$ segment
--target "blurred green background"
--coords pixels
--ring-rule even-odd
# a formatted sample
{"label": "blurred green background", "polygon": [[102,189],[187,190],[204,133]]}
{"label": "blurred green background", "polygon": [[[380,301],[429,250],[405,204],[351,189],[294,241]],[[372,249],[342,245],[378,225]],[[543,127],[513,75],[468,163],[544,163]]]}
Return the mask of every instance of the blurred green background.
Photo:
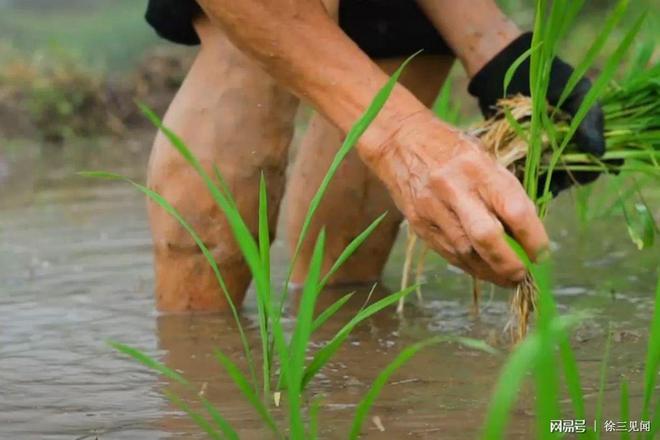
{"label": "blurred green background", "polygon": [[4,47],[5,56],[12,52],[34,53],[38,52],[42,55],[60,55],[64,52],[78,56],[91,67],[111,70],[130,68],[147,48],[154,46],[159,40],[152,30],[145,24],[143,17],[146,6],[146,0],[0,0],[0,39]]}
{"label": "blurred green background", "polygon": [[[183,78],[195,49],[172,44],[160,39],[143,19],[148,0],[0,0],[0,96],[0,140],[21,137],[59,142],[72,137],[123,134],[145,122],[135,111],[134,99],[144,101],[160,113],[164,111]],[[577,64],[599,32],[605,16],[614,4],[613,0],[588,0],[576,25],[560,49],[560,55]],[[596,71],[617,43],[630,22],[647,10],[650,14],[637,44],[657,43],[660,39],[658,15],[660,0],[630,0],[626,19],[619,27],[593,67]],[[474,101],[466,93],[467,78],[458,66],[453,73],[453,100],[460,105],[461,123],[469,122],[478,116]],[[535,4],[534,0],[500,0],[500,4],[523,29],[531,29]]]}

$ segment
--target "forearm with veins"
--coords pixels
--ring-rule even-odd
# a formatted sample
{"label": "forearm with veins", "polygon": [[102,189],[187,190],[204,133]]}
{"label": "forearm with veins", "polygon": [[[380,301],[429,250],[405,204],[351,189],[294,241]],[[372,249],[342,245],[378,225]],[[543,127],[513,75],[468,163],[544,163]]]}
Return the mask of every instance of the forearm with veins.
{"label": "forearm with veins", "polygon": [[[312,105],[346,133],[367,107],[377,92],[387,82],[387,75],[376,66],[342,31],[328,14],[320,0],[199,0],[201,5],[212,22],[221,27],[235,44],[259,62],[265,70],[281,84]],[[424,105],[402,86],[397,86],[388,102],[361,141],[362,149],[371,148],[382,144],[403,121],[412,114],[424,110]]]}

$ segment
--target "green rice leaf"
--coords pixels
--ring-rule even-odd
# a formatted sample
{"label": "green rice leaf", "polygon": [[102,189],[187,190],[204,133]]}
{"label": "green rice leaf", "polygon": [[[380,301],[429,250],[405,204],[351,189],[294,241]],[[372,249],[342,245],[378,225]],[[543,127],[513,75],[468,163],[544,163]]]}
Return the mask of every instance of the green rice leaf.
{"label": "green rice leaf", "polygon": [[[543,193],[549,195],[552,173],[559,160],[561,155],[587,114],[589,110],[603,93],[606,87],[611,80],[618,69],[624,57],[639,31],[646,17],[646,14],[642,14],[626,34],[612,55],[607,61],[598,77],[593,83],[591,88],[584,98],[578,110],[571,120],[570,124],[561,144],[559,148],[553,152]],[[537,157],[534,163],[538,165],[540,162]]]}
{"label": "green rice leaf", "polygon": [[181,227],[187,232],[196,244],[211,267],[228,304],[232,313],[233,318],[237,326],[242,345],[248,364],[250,370],[250,374],[255,387],[257,383],[256,378],[256,373],[254,369],[254,364],[250,347],[239,317],[237,309],[229,292],[213,255],[200,237],[194,229],[182,216],[164,197],[152,190],[144,186],[139,184],[120,174],[98,171],[78,173],[83,176],[115,180],[122,180],[132,185],[144,194],[163,209],[178,222]]}
{"label": "green rice leaf", "polygon": [[[494,390],[492,394],[481,437],[483,440],[506,439],[505,430],[511,415],[511,411],[519,393],[523,382],[530,372],[534,371],[543,347],[541,336],[538,332],[534,332],[522,341],[508,358],[499,376]],[[575,316],[554,318],[548,330],[553,340],[562,335],[566,330],[580,321],[583,317]]]}
{"label": "green rice leaf", "polygon": [[313,399],[310,406],[309,415],[309,440],[316,440],[319,438],[318,433],[319,417],[320,407],[321,409],[322,398],[319,396]]}
{"label": "green rice leaf", "polygon": [[[270,239],[269,224],[267,200],[267,193],[265,180],[263,171],[260,176],[259,193],[259,215],[258,219],[259,223],[258,233],[259,241],[259,247],[263,268],[266,273],[266,278],[270,280]],[[270,304],[270,295],[265,295],[264,298],[265,304]],[[270,293],[270,289],[267,289],[265,293]]]}
{"label": "green rice leaf", "polygon": [[337,333],[326,345],[316,352],[311,362],[306,368],[303,377],[303,387],[305,387],[309,382],[318,372],[333,356],[356,326],[366,319],[378,312],[395,303],[401,298],[405,297],[406,295],[415,290],[416,286],[411,287],[390,295],[364,308],[341,329]]}
{"label": "green rice leaf", "polygon": [[217,409],[204,397],[200,395],[200,398],[205,408],[211,419],[218,427],[222,433],[225,438],[229,440],[239,440],[239,436],[229,422],[227,422]]}
{"label": "green rice leaf", "polygon": [[268,279],[261,263],[261,258],[259,250],[253,236],[236,207],[215,184],[197,159],[187,147],[181,138],[169,128],[165,127],[160,119],[153,111],[143,104],[138,104],[141,110],[154,125],[164,134],[171,144],[192,167],[202,179],[214,200],[225,215],[236,241],[251,272],[258,291],[263,293],[268,287]]}
{"label": "green rice leaf", "polygon": [[324,309],[322,313],[314,320],[312,327],[312,332],[315,332],[327,322],[327,320],[336,314],[336,312],[342,308],[344,304],[350,300],[354,294],[354,292],[345,295],[328,307]]}
{"label": "green rice leaf", "polygon": [[92,178],[96,178],[108,180],[122,180],[131,181],[126,177],[116,173],[101,171],[82,171],[77,173],[79,176]]}
{"label": "green rice leaf", "polygon": [[587,185],[582,186],[578,186],[572,190],[575,197],[575,201],[576,211],[582,231],[584,231],[593,217],[590,208],[590,201],[593,196],[593,186]]}
{"label": "green rice leaf", "polygon": [[394,372],[396,372],[401,366],[407,362],[418,352],[429,345],[440,342],[441,338],[432,338],[425,341],[419,342],[404,349],[399,354],[376,378],[368,391],[357,406],[355,410],[355,414],[351,430],[349,434],[349,439],[356,440],[360,435],[361,428],[368,413],[376,399]]}
{"label": "green rice leaf", "polygon": [[384,387],[395,372],[421,350],[433,344],[448,341],[455,341],[463,344],[475,349],[479,349],[491,353],[497,352],[482,341],[465,338],[436,336],[414,344],[402,350],[392,362],[386,366],[376,378],[369,389],[355,409],[355,414],[351,430],[349,434],[349,439],[354,440],[359,438],[361,429],[368,414],[375,401]]}
{"label": "green rice leaf", "polygon": [[655,50],[655,43],[653,40],[649,39],[642,44],[637,50],[634,56],[625,79],[624,82],[628,82],[632,81],[639,72],[643,72],[650,61],[652,57]]}
{"label": "green rice leaf", "polygon": [[638,192],[638,188],[649,182],[649,176],[644,176],[644,178],[639,180],[637,185],[631,185],[626,188],[623,188],[622,179],[626,176],[620,175],[618,176],[612,176],[608,181],[608,186],[605,192],[607,194],[612,193],[616,194],[612,201],[608,203],[604,202],[596,203],[597,206],[603,206],[596,214],[593,218],[606,217],[611,216],[616,211],[621,209],[621,204],[625,203]]}
{"label": "green rice leaf", "polygon": [[579,81],[587,72],[592,65],[602,49],[613,30],[623,17],[629,4],[629,0],[619,0],[605,21],[601,30],[582,60],[575,68],[572,74],[569,78],[560,97],[556,106],[561,107]]}
{"label": "green rice leaf", "polygon": [[304,384],[302,380],[304,371],[306,354],[312,332],[313,319],[317,298],[320,291],[319,282],[325,247],[325,230],[322,229],[317,239],[313,253],[298,310],[295,328],[290,343],[290,358],[286,376],[288,387],[288,392],[290,427],[292,438],[305,438],[305,428],[302,420],[301,401],[301,393],[304,388]]}
{"label": "green rice leaf", "polygon": [[509,108],[504,108],[504,114],[506,119],[509,124],[514,130],[517,136],[522,140],[528,144],[530,143],[527,132],[523,127],[513,116]]}
{"label": "green rice leaf", "polygon": [[627,209],[625,203],[620,204],[626,222],[628,234],[633,243],[641,250],[652,247],[655,240],[655,235],[657,227],[654,219],[647,205],[643,202],[638,202],[634,204],[634,209],[632,212]]}
{"label": "green rice leaf", "polygon": [[222,440],[222,436],[218,433],[210,422],[200,414],[192,409],[188,404],[172,392],[165,390],[164,393],[167,398],[174,404],[187,414],[202,430],[208,434],[210,439],[217,440]]}
{"label": "green rice leaf", "polygon": [[[654,308],[649,337],[644,374],[644,396],[641,417],[642,420],[648,420],[650,413],[651,402],[654,394],[655,386],[660,364],[660,276],[659,276],[656,288]],[[656,404],[656,411],[659,411],[660,405]],[[658,274],[660,275],[660,270],[658,270]]]}
{"label": "green rice leaf", "polygon": [[[344,296],[328,307],[324,309],[322,313],[316,318],[312,324],[312,334],[314,333],[328,321],[331,317],[335,315],[338,310],[354,295],[354,291]],[[285,380],[286,376],[285,372],[281,372],[278,382],[278,389],[280,389]]]}
{"label": "green rice leaf", "polygon": [[512,237],[508,234],[504,232],[505,240],[509,246],[514,252],[518,258],[522,261],[524,265],[527,270],[531,269],[533,264],[525,251],[521,245]]}
{"label": "green rice leaf", "polygon": [[651,248],[655,241],[656,232],[658,228],[655,222],[652,212],[640,194],[640,202],[635,205],[637,214],[641,220],[642,239],[643,249]]}
{"label": "green rice leaf", "polygon": [[263,290],[257,292],[258,319],[259,323],[260,338],[262,346],[262,365],[263,395],[265,397],[270,395],[270,382],[271,378],[270,369],[272,361],[272,355],[270,347],[269,318],[271,299],[270,270],[270,241],[268,211],[266,185],[263,171],[260,176],[259,193],[258,236],[259,249],[261,260],[261,266],[265,274],[267,282]]}
{"label": "green rice leaf", "polygon": [[284,284],[279,305],[274,311],[273,325],[274,333],[274,343],[277,347],[280,356],[281,368],[281,377],[286,377],[286,370],[288,366],[288,352],[281,329],[280,322],[283,308],[288,296],[290,278],[302,245],[306,238],[313,217],[330,183],[344,159],[352,149],[362,135],[377,116],[394,88],[402,72],[408,64],[419,52],[406,59],[378,92],[364,113],[352,127],[347,134],[342,145],[336,154],[325,176],[311,201],[292,256],[289,268]]}
{"label": "green rice leaf", "polygon": [[352,127],[347,134],[342,145],[338,151],[318,189],[311,201],[293,254],[288,276],[286,278],[285,286],[282,297],[282,303],[286,299],[288,288],[288,282],[303,243],[306,238],[313,217],[330,183],[344,159],[352,149],[362,135],[379,114],[397,83],[398,79],[405,68],[408,64],[420,51],[405,60],[389,79],[376,95],[364,113]]}
{"label": "green rice leaf", "polygon": [[[653,416],[651,420],[651,427],[650,431],[646,436],[646,440],[652,440],[656,438],[656,434],[658,431],[660,424],[660,404],[656,403],[654,412]],[[641,434],[638,435],[638,439],[641,438]]]}
{"label": "green rice leaf", "polygon": [[[608,325],[608,334],[606,342],[605,352],[601,364],[598,395],[595,419],[597,426],[602,426],[602,419],[604,399],[608,365],[610,356],[612,333]],[[596,433],[596,439],[600,438],[600,429]]]}
{"label": "green rice leaf", "polygon": [[586,0],[564,0],[562,4],[557,4],[561,7],[557,8],[561,15],[559,20],[561,24],[556,39],[557,43],[563,38],[565,37],[568,31],[573,24],[578,14],[583,7]]}
{"label": "green rice leaf", "polygon": [[532,46],[524,52],[510,65],[505,74],[503,82],[503,97],[508,95],[507,91],[515,73],[519,68],[531,55],[534,52],[541,46],[542,42],[540,42],[537,44]]}
{"label": "green rice leaf", "polygon": [[213,170],[214,174],[218,182],[218,186],[227,200],[232,206],[236,207],[236,203],[234,199],[228,184],[222,175],[217,165],[213,164]]}
{"label": "green rice leaf", "polygon": [[[568,334],[560,335],[559,348],[560,346],[560,355],[566,383],[576,419],[586,419],[585,407],[578,365],[576,357],[571,347]],[[591,432],[585,433],[587,438],[594,438]]]}
{"label": "green rice leaf", "polygon": [[247,379],[233,361],[225,355],[219,350],[215,350],[214,353],[216,358],[227,372],[232,380],[251,405],[257,412],[263,421],[273,432],[279,438],[283,438],[272,416],[264,404],[257,395],[256,390],[252,388]]}
{"label": "green rice leaf", "polygon": [[457,113],[452,108],[451,96],[452,90],[452,80],[449,76],[445,81],[436,100],[432,106],[432,110],[435,115],[442,120],[453,125],[457,123]]}
{"label": "green rice leaf", "polygon": [[[630,421],[629,398],[628,385],[626,380],[622,379],[620,386],[620,421]],[[621,432],[621,440],[630,440],[630,433],[625,430]]]}
{"label": "green rice leaf", "polygon": [[166,366],[152,357],[137,349],[115,341],[108,341],[109,345],[118,351],[126,355],[127,355],[151,369],[174,381],[184,385],[189,385],[189,382],[185,378],[175,371]]}
{"label": "green rice leaf", "polygon": [[321,289],[327,284],[329,280],[343,265],[350,257],[366,240],[380,224],[387,214],[386,211],[375,220],[362,232],[347,245],[328,272],[323,278],[320,283]]}
{"label": "green rice leaf", "polygon": [[549,265],[546,263],[541,265],[533,265],[531,270],[539,292],[537,302],[538,306],[537,323],[538,332],[540,339],[540,349],[537,355],[536,366],[534,373],[536,393],[540,398],[536,399],[537,438],[555,438],[548,430],[551,421],[559,418],[560,411],[558,391],[560,383],[559,376],[559,371],[556,367],[556,347],[558,342],[563,335],[558,331],[552,332],[552,324],[556,314],[555,306],[549,284],[549,272],[545,269]]}
{"label": "green rice leaf", "polygon": [[499,375],[496,387],[491,396],[491,401],[486,418],[482,439],[487,440],[505,438],[505,428],[508,422],[512,408],[524,380],[534,363],[540,349],[540,338],[536,335],[530,335],[521,343],[507,361],[502,371]]}

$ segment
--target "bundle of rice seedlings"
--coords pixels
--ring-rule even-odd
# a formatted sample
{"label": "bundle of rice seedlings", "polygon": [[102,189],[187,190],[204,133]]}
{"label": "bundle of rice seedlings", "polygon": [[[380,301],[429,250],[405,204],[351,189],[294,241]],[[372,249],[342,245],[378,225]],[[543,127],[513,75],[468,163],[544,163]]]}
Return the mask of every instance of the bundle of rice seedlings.
{"label": "bundle of rice seedlings", "polygon": [[[605,136],[607,151],[604,157],[599,158],[579,152],[576,145],[571,144],[563,151],[555,168],[569,173],[576,171],[592,171],[619,172],[625,170],[646,172],[660,176],[660,63],[653,68],[634,77],[623,85],[613,84],[601,98],[605,121]],[[515,96],[498,102],[499,110],[496,115],[472,131],[482,142],[488,152],[522,180],[529,143],[525,139],[532,111],[532,101],[529,97]],[[516,289],[511,302],[512,320],[509,324],[514,339],[519,340],[526,334],[531,315],[534,310],[537,289],[532,278],[528,275]],[[562,144],[562,135],[567,131],[569,118],[555,109],[549,108],[556,138],[554,142],[546,137],[543,141],[540,168],[542,172],[551,167],[551,157],[556,144]]]}
{"label": "bundle of rice seedlings", "polygon": [[[605,117],[605,137],[607,148],[606,154],[601,158],[579,152],[576,146],[571,143],[562,153],[556,170],[573,171],[592,171],[619,172],[624,170],[645,172],[657,174],[660,166],[660,69],[656,69],[659,76],[643,83],[634,84],[634,88],[613,86],[603,98],[603,109]],[[524,172],[524,161],[528,151],[529,145],[525,138],[527,127],[532,111],[532,100],[521,95],[500,100],[498,104],[499,110],[495,116],[469,131],[481,140],[484,147],[499,162],[521,179]],[[551,109],[557,140],[559,144],[568,127],[568,117],[559,111]],[[552,142],[544,137],[541,167],[542,172],[550,167],[550,157],[553,152]]]}
{"label": "bundle of rice seedlings", "polygon": [[[563,136],[568,130],[569,118],[559,110],[548,107],[548,115],[552,124],[552,138],[546,134],[542,140],[541,160],[539,166],[541,175],[549,169],[565,171],[569,173],[577,171],[600,171],[604,172],[637,171],[660,176],[660,62],[650,68],[631,76],[622,84],[612,83],[600,99],[605,118],[605,138],[608,152],[601,158],[582,153],[571,143],[562,151],[557,164],[552,164],[553,151],[563,142]],[[533,109],[531,97],[515,96],[498,101],[498,112],[491,118],[468,131],[480,139],[484,147],[498,162],[506,167],[522,181],[526,170],[525,162],[529,149],[528,136]],[[511,319],[507,325],[514,340],[520,340],[526,333],[535,305],[537,289],[532,278],[528,275],[515,290],[511,303]],[[406,273],[411,266],[414,250],[413,234],[409,234],[409,241],[404,268]],[[478,281],[473,279],[473,299],[475,308],[478,312],[479,293]]]}

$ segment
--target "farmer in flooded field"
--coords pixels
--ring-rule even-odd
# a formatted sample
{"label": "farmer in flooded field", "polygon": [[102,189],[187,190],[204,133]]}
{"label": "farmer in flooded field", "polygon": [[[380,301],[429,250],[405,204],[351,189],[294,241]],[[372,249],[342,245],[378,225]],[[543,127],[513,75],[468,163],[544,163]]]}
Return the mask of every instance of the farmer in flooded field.
{"label": "farmer in flooded field", "polygon": [[[286,203],[287,235],[293,249],[309,204],[348,130],[404,58],[419,50],[424,50],[407,68],[384,108],[343,163],[312,223],[309,237],[314,237],[325,226],[328,238],[324,264],[326,271],[348,243],[386,210],[386,220],[333,278],[331,284],[363,283],[378,280],[403,218],[408,220],[416,233],[449,262],[482,279],[509,286],[522,278],[526,270],[504,240],[504,229],[513,235],[533,259],[548,246],[548,237],[534,207],[516,178],[482,151],[478,140],[441,121],[428,109],[457,57],[470,77],[469,92],[477,98],[484,114],[490,114],[497,99],[503,96],[503,78],[510,65],[531,46],[531,34],[525,34],[500,11],[493,0],[198,0],[150,0],[146,18],[161,36],[178,43],[201,46],[192,67],[164,118],[164,124],[180,135],[210,173],[216,165],[225,178],[248,225],[256,234],[259,178],[263,171],[267,182],[270,229],[274,229],[284,188],[295,115],[300,99],[316,108],[290,171]],[[148,185],[172,203],[193,226],[215,256],[233,301],[241,304],[251,276],[227,223],[196,173],[159,133],[149,161]],[[149,212],[154,242],[158,309],[165,311],[222,311],[227,305],[210,266],[186,231],[162,209],[150,203]],[[600,156],[604,151],[602,112],[597,105],[590,110],[575,136],[581,150]],[[573,69],[557,58],[553,65],[548,96],[550,103],[556,102]],[[292,277],[295,283],[303,283],[315,240],[306,241]],[[529,94],[527,61],[516,71],[507,93]],[[561,108],[573,115],[591,84],[583,78]],[[568,186],[576,177],[558,173],[552,184],[553,194]]]}

